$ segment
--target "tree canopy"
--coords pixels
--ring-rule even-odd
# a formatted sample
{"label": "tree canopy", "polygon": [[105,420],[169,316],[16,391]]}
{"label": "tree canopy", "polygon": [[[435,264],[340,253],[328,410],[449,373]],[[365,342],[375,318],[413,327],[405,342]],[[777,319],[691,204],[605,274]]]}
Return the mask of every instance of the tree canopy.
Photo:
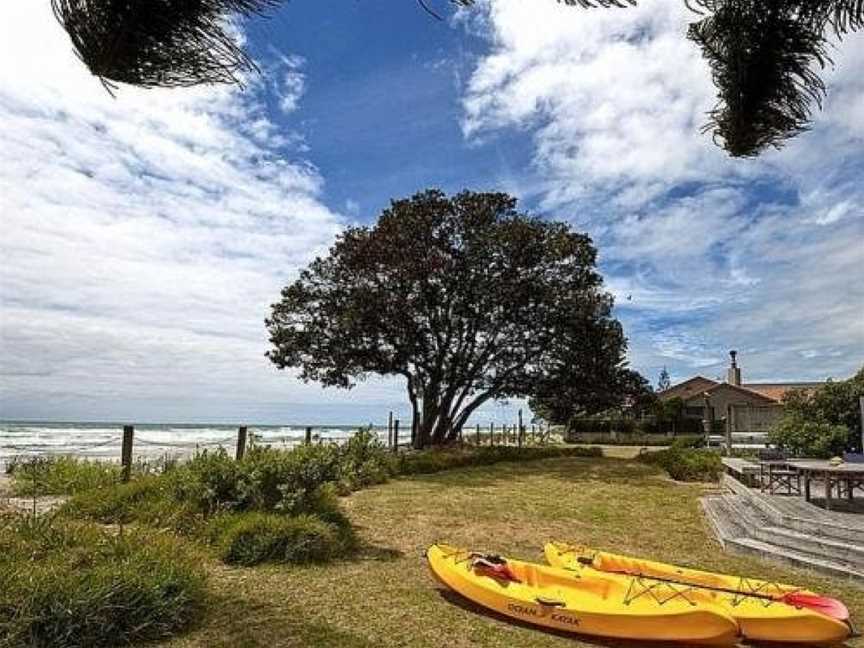
{"label": "tree canopy", "polygon": [[302,379],[348,389],[371,374],[404,378],[418,446],[451,442],[470,415],[489,400],[532,396],[566,365],[570,376],[580,373],[579,385],[592,390],[585,403],[608,402],[619,392],[625,340],[619,323],[611,316],[612,302],[595,267],[596,251],[588,236],[571,231],[565,223],[543,220],[518,211],[516,200],[507,194],[466,192],[450,197],[435,189],[392,202],[373,227],[352,227],[341,234],[327,256],[315,259],[282,293],[267,322],[272,347],[267,356],[280,368],[298,368]]}
{"label": "tree canopy", "polygon": [[[785,433],[794,434],[804,423],[811,424],[808,429],[817,431],[832,430],[833,438],[840,437],[839,449],[835,448],[835,453],[840,452],[845,448],[861,450],[862,434],[861,413],[859,399],[864,397],[864,366],[854,376],[846,380],[834,381],[830,380],[816,390],[792,390],[784,396],[784,417],[775,429],[778,441],[783,441]],[[842,429],[843,433],[835,432],[838,428]]]}

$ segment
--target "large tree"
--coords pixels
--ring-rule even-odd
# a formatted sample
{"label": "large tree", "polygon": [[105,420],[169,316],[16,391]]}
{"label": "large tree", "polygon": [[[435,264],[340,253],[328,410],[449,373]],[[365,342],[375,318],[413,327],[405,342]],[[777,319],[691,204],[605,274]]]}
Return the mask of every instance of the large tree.
{"label": "large tree", "polygon": [[283,293],[267,322],[272,347],[267,356],[280,368],[299,368],[302,379],[319,381],[326,386],[349,388],[370,374],[403,378],[411,405],[417,446],[451,442],[471,414],[492,399],[532,396],[539,379],[564,357],[593,375],[592,389],[616,390],[614,367],[620,366],[625,341],[619,324],[611,317],[612,302],[595,267],[596,251],[587,235],[573,232],[566,224],[539,219],[517,211],[515,199],[503,193],[463,193],[450,197],[434,189],[392,202],[373,227],[353,227],[341,234],[327,256],[315,259]]}

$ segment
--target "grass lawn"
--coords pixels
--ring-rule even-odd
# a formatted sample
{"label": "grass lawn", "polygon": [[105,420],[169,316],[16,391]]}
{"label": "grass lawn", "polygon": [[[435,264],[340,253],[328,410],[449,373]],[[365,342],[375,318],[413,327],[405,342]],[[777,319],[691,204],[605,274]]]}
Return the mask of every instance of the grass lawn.
{"label": "grass lawn", "polygon": [[[210,567],[215,598],[203,623],[189,634],[162,645],[179,648],[190,646],[343,647],[434,646],[556,647],[607,646],[615,644],[546,633],[484,613],[442,591],[428,572],[421,554],[428,545],[438,540],[542,562],[542,544],[551,539],[578,541],[592,546],[713,570],[720,570],[806,585],[846,600],[857,623],[864,625],[864,591],[814,575],[722,553],[701,516],[698,499],[710,486],[675,484],[653,468],[630,460],[566,458],[459,470],[401,479],[353,494],[341,501],[368,548],[353,561],[310,567],[229,568],[214,562]],[[864,641],[852,640],[848,646],[864,646]]]}

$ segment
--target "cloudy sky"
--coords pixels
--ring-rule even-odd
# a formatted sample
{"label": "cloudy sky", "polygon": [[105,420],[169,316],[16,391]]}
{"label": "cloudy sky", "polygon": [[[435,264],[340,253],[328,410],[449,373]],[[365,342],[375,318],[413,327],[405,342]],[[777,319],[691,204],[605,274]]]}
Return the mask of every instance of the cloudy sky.
{"label": "cloudy sky", "polygon": [[428,187],[507,190],[519,196],[525,208],[588,231],[599,245],[602,268],[630,340],[630,362],[653,382],[664,365],[675,379],[722,374],[728,348],[739,349],[746,381],[812,380],[849,375],[864,363],[864,37],[855,34],[836,46],[827,104],[811,132],[755,161],[731,160],[698,131],[715,96],[705,64],[684,35],[690,16],[680,0],[654,0],[635,10],[585,11],[539,0],[495,0],[458,13],[439,3],[448,20],[437,23],[410,1],[345,3],[338,9],[308,0],[291,1],[271,19],[242,25],[247,45],[265,73],[242,91],[226,87],[153,92],[121,88],[113,99],[76,59],[46,0],[27,0],[0,9],[0,418],[109,420],[350,423],[381,419],[386,409],[404,407],[401,384],[373,380],[348,393],[307,385],[267,364],[263,320],[278,291],[347,224],[372,222],[389,200]]}

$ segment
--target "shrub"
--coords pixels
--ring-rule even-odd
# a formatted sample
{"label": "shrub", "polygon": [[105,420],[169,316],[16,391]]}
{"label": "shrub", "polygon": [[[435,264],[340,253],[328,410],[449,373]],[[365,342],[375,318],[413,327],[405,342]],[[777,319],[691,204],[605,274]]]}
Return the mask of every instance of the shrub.
{"label": "shrub", "polygon": [[172,487],[171,477],[151,475],[115,485],[111,487],[92,490],[73,495],[61,508],[60,512],[65,516],[91,519],[106,524],[128,524],[134,522],[141,522],[161,528],[169,528],[189,534],[193,533],[201,523],[203,516],[192,503],[178,499]]}
{"label": "shrub", "polygon": [[120,465],[72,457],[15,458],[5,468],[12,478],[12,488],[15,495],[22,496],[45,495],[66,495],[112,485],[120,480]]}
{"label": "shrub", "polygon": [[263,513],[245,513],[223,521],[224,526],[219,537],[219,551],[221,559],[226,563],[250,566],[266,562],[289,563],[300,563],[324,561],[338,555],[343,548],[338,528],[313,515],[288,516]]}
{"label": "shrub", "polygon": [[665,470],[675,481],[717,481],[722,473],[722,462],[719,454],[711,450],[693,449],[674,447],[668,449],[654,452],[644,453],[638,458],[644,463],[657,466]]}
{"label": "shrub", "polygon": [[408,475],[433,473],[461,467],[489,465],[506,461],[525,461],[561,457],[603,457],[602,448],[560,447],[551,446],[545,447],[535,447],[495,446],[478,448],[468,451],[463,451],[456,449],[436,449],[402,455],[399,464],[398,473]]}
{"label": "shrub", "polygon": [[687,436],[676,437],[671,444],[670,448],[681,449],[688,449],[702,448],[706,446],[706,438],[702,435],[685,435]]}
{"label": "shrub", "polygon": [[338,482],[341,476],[339,447],[311,445],[297,447],[288,452],[262,448],[255,449],[242,461],[247,478],[244,510],[274,511],[290,515],[311,512],[317,508],[321,486]]}
{"label": "shrub", "polygon": [[768,438],[771,443],[795,456],[827,458],[837,455],[842,455],[846,448],[849,437],[849,429],[843,425],[833,425],[826,422],[805,420],[799,416],[787,415],[771,428]]}
{"label": "shrub", "polygon": [[56,519],[13,516],[3,519],[0,528],[0,645],[50,647],[127,645],[131,643],[170,637],[193,623],[202,609],[205,596],[205,576],[190,560],[181,558],[184,552],[176,539],[138,532],[119,536],[89,525]]}
{"label": "shrub", "polygon": [[396,461],[386,447],[370,429],[361,429],[346,442],[340,449],[340,461],[341,483],[345,484],[350,491],[366,486],[385,482],[396,472]]}

